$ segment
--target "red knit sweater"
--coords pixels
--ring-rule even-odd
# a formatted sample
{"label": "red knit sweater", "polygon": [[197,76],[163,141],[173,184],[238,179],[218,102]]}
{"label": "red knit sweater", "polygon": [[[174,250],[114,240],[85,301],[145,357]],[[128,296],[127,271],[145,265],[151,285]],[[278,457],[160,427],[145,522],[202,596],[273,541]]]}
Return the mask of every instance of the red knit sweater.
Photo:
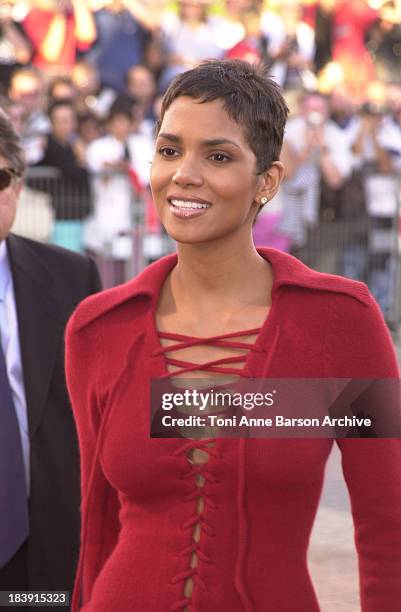
{"label": "red knit sweater", "polygon": [[[195,501],[190,499],[193,488],[185,455],[189,445],[203,444],[174,439],[149,439],[149,380],[166,375],[166,363],[154,323],[154,314],[161,286],[177,260],[174,254],[156,262],[130,283],[88,298],[76,309],[67,329],[67,378],[79,435],[82,468],[83,514],[81,557],[73,608],[96,612],[154,612],[183,610],[183,585],[191,553]],[[315,612],[319,609],[306,564],[307,546],[320,495],[325,464],[333,442],[329,439],[277,439],[251,440],[217,439],[209,458],[203,494],[209,502],[204,507],[193,592],[187,608],[193,612],[220,610],[224,612]],[[258,250],[272,265],[274,279],[271,311],[245,363],[244,376],[255,378],[374,378],[399,377],[392,343],[378,308],[363,284],[312,271],[292,257],[271,249]],[[359,559],[362,612],[395,612],[401,600],[401,441],[397,439],[340,439],[344,474],[351,498]]]}

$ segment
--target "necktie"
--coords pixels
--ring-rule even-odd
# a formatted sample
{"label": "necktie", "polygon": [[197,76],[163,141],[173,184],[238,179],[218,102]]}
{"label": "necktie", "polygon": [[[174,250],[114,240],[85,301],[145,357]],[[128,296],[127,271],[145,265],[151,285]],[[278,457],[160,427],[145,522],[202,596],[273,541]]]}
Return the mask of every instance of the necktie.
{"label": "necktie", "polygon": [[26,482],[23,459],[21,439],[10,386],[8,379],[5,360],[0,341],[0,569],[8,562],[23,543],[28,536],[29,528]]}

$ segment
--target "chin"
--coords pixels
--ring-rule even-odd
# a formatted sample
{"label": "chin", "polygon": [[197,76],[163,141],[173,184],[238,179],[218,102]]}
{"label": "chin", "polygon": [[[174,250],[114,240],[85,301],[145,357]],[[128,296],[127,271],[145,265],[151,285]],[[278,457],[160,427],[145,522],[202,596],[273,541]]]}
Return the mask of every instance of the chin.
{"label": "chin", "polygon": [[231,239],[237,234],[238,228],[232,229],[222,228],[218,230],[215,228],[178,228],[170,226],[165,227],[167,233],[177,244],[198,246],[216,244],[222,245],[226,239]]}
{"label": "chin", "polygon": [[168,236],[178,244],[185,244],[198,245],[206,243],[211,240],[210,234],[209,236],[201,235],[197,232],[179,231],[170,231],[170,229],[166,229]]}

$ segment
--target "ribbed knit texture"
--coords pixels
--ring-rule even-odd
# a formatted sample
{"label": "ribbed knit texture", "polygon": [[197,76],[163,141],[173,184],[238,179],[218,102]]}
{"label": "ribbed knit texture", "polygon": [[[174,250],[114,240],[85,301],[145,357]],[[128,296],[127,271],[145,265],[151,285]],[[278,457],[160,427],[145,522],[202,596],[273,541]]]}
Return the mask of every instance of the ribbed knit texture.
{"label": "ribbed knit texture", "polygon": [[[183,599],[183,582],[176,579],[188,570],[194,515],[193,480],[187,456],[189,440],[150,439],[150,379],[167,376],[166,360],[153,322],[161,286],[177,260],[173,255],[152,265],[134,281],[86,300],[76,311],[67,329],[67,377],[79,434],[82,468],[83,512],[82,552],[73,608],[96,612],[169,611]],[[321,491],[326,461],[333,442],[327,439],[215,440],[204,469],[209,474],[201,493],[212,502],[203,509],[198,561],[190,603],[181,603],[193,612],[220,610],[224,612],[317,612],[319,608],[306,565],[307,547]],[[376,378],[399,377],[392,343],[378,308],[363,284],[311,271],[292,257],[270,249],[258,250],[272,265],[274,280],[270,313],[243,365],[243,377],[302,378]],[[346,439],[339,441],[345,478],[350,491],[359,557],[362,612],[395,612],[401,597],[401,440]]]}

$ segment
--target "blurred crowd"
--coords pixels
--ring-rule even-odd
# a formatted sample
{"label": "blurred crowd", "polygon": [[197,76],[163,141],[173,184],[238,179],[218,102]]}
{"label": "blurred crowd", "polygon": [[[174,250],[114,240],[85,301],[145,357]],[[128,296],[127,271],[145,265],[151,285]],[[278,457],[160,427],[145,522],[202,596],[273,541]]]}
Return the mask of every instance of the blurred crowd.
{"label": "blurred crowd", "polygon": [[[0,0],[0,105],[8,112],[23,141],[28,162],[35,170],[33,177],[42,177],[41,188],[30,178],[17,220],[18,231],[80,251],[87,250],[113,264],[113,282],[124,280],[123,262],[132,258],[133,198],[142,203],[148,236],[162,234],[152,208],[149,189],[149,169],[153,148],[154,128],[163,94],[174,76],[210,57],[239,58],[268,66],[270,74],[283,87],[291,112],[282,155],[288,170],[279,196],[255,225],[255,241],[292,251],[313,266],[369,281],[385,311],[388,306],[392,259],[388,248],[368,250],[372,232],[386,231],[394,220],[399,188],[397,174],[401,169],[401,0],[221,0],[214,2],[206,0]],[[162,255],[162,242],[147,240],[147,260]],[[42,168],[56,168],[58,179],[43,179]],[[29,207],[42,223],[26,222]]]}

